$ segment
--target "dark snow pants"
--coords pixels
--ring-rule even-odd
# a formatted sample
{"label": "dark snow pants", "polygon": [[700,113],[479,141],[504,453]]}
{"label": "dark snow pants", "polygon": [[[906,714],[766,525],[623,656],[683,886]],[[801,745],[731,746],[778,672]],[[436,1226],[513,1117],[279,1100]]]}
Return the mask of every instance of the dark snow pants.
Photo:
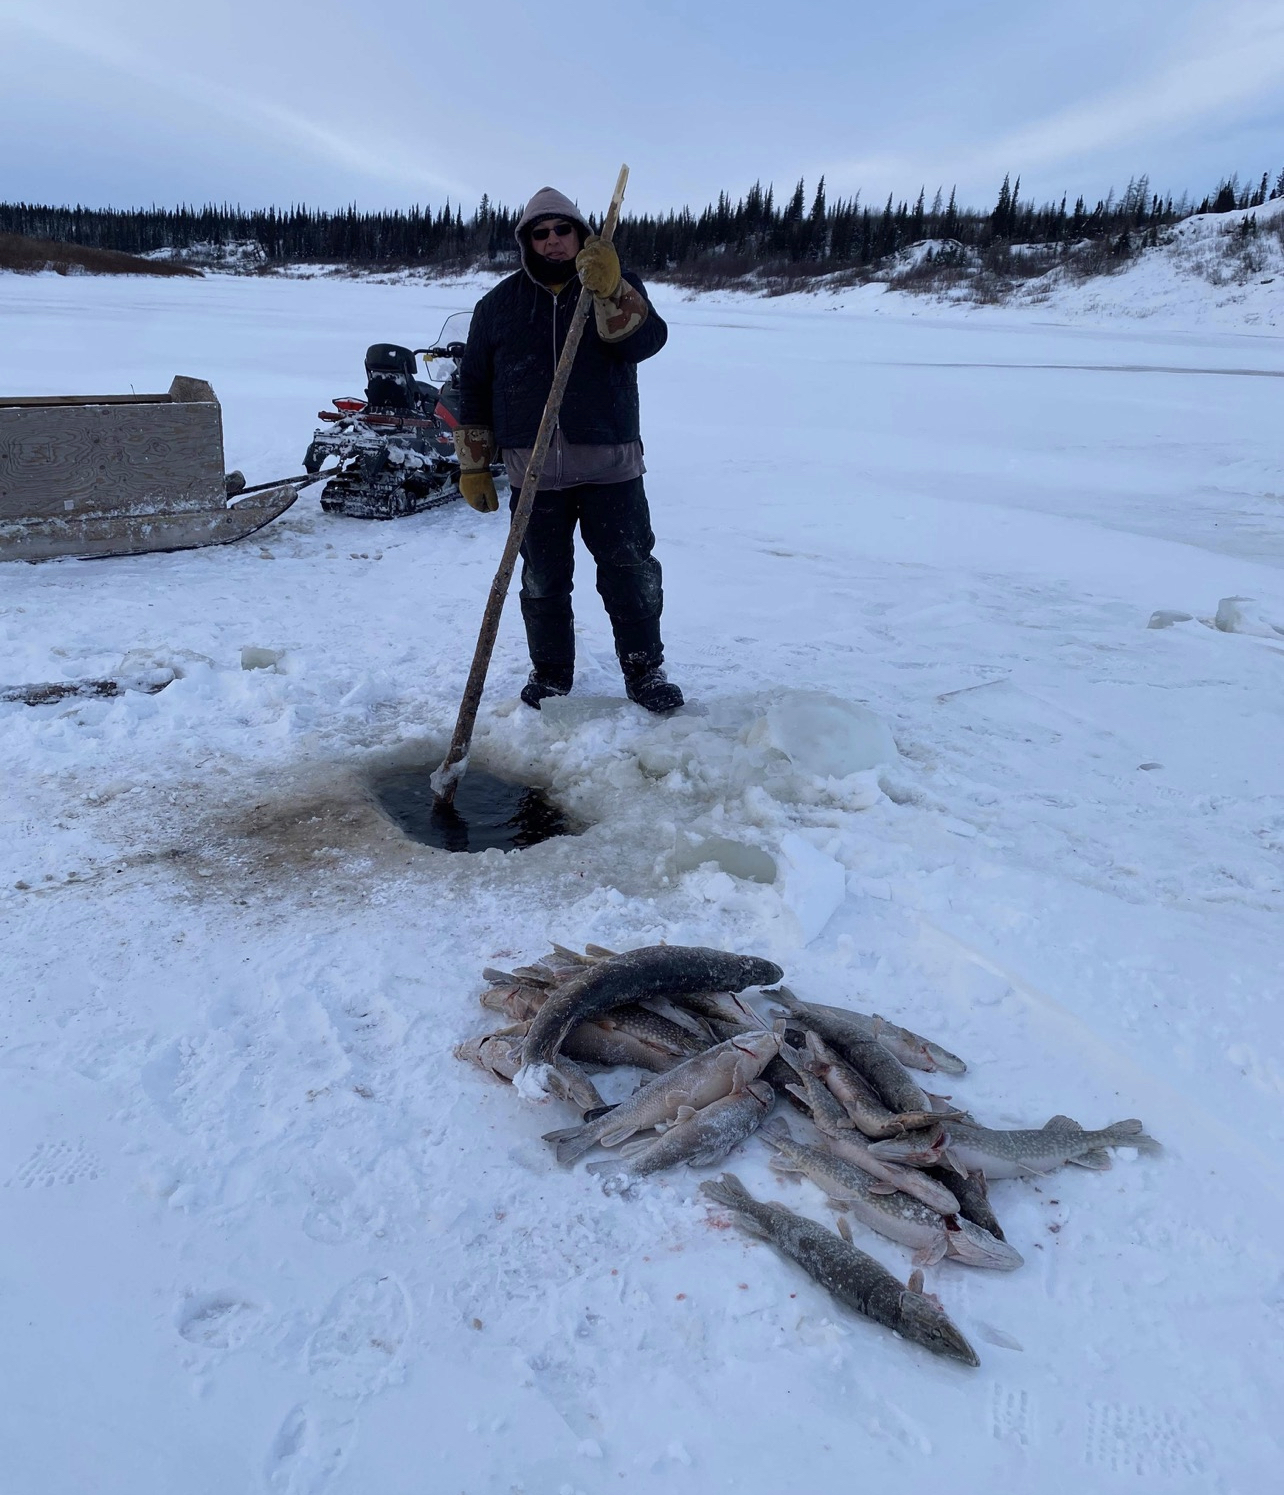
{"label": "dark snow pants", "polygon": [[523,562],[520,601],[533,665],[542,671],[567,671],[573,667],[575,650],[572,605],[575,524],[596,563],[597,587],[611,622],[618,656],[633,670],[661,664],[663,655],[659,624],[662,608],[662,567],[652,554],[654,539],[642,477],[618,483],[581,485],[537,494],[521,553]]}

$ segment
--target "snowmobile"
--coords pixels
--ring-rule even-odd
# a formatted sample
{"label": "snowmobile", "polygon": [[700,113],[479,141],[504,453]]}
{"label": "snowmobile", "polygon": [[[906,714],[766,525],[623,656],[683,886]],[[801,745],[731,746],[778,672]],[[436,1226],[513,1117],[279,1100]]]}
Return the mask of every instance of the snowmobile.
{"label": "snowmobile", "polygon": [[[391,343],[376,343],[366,351],[366,398],[336,397],[332,409],[318,412],[325,425],[317,430],[303,460],[306,473],[320,475],[328,457],[339,459],[320,495],[324,510],[358,518],[389,519],[445,505],[460,497],[453,432],[459,423],[458,366],[464,350],[471,313],[463,312],[448,316],[433,347],[415,350]],[[421,357],[432,382],[416,378],[416,359]]]}

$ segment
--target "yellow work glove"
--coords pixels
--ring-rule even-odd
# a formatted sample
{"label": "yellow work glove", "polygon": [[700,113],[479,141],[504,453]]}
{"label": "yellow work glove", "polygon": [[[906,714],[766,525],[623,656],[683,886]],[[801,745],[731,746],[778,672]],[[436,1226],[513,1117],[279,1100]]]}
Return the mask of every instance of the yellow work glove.
{"label": "yellow work glove", "polygon": [[596,297],[612,297],[620,285],[621,273],[619,258],[613,246],[599,237],[595,236],[587,239],[576,259],[576,269],[582,284]]}
{"label": "yellow work glove", "polygon": [[493,434],[490,429],[476,426],[459,426],[454,432],[454,441],[460,468],[458,484],[461,495],[474,510],[485,513],[497,512],[499,506],[498,497],[490,468],[494,450]]}
{"label": "yellow work glove", "polygon": [[497,512],[499,506],[497,493],[493,478],[489,470],[460,473],[458,486],[463,497],[474,510],[485,513]]}

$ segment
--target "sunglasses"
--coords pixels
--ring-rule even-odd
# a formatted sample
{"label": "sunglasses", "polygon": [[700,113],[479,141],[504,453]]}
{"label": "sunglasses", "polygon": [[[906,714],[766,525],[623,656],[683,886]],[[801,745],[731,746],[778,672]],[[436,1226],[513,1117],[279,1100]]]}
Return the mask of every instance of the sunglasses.
{"label": "sunglasses", "polygon": [[553,235],[562,238],[573,236],[577,231],[576,226],[569,222],[560,222],[550,225],[544,225],[533,228],[530,233],[532,241],[543,242]]}

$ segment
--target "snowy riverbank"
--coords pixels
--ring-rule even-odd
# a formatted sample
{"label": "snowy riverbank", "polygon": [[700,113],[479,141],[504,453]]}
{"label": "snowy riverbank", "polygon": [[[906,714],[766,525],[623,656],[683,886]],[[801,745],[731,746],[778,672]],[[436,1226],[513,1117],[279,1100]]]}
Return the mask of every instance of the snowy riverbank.
{"label": "snowy riverbank", "polygon": [[[513,856],[450,857],[408,844],[368,804],[363,778],[391,755],[432,761],[450,728],[501,536],[499,521],[460,508],[381,526],[322,515],[313,490],[250,543],[183,555],[0,568],[0,684],[101,674],[144,654],[183,671],[160,696],[0,709],[0,924],[7,978],[0,1169],[9,1222],[0,1250],[0,1444],[19,1495],[223,1495],[232,1490],[351,1495],[745,1491],[863,1478],[945,1477],[952,1490],[1239,1492],[1263,1486],[1278,1462],[1281,1188],[1284,636],[1284,466],[1278,437],[1284,338],[1152,323],[1050,325],[1048,310],[961,312],[896,297],[683,300],[661,289],[672,342],[642,374],[649,485],[665,571],[670,670],[700,709],[660,724],[622,702],[552,720],[514,704],[526,667],[516,607],[507,613],[482,718],[477,758],[543,781],[590,829]],[[779,960],[799,996],[866,1004],[940,1039],[972,1064],[953,1093],[991,1125],[1037,1125],[1059,1111],[1091,1126],[1139,1115],[1167,1155],[994,1188],[994,1204],[1027,1265],[1011,1276],[937,1267],[930,1282],[983,1357],[977,1373],[941,1364],[844,1313],[765,1249],[709,1224],[692,1175],[645,1183],[630,1200],[556,1164],[539,1134],[564,1120],[452,1059],[452,1044],[482,1029],[480,968],[539,956],[548,943],[710,942]],[[7,393],[165,389],[175,372],[209,378],[223,402],[228,461],[254,482],[296,471],[320,406],[359,387],[368,342],[426,340],[477,288],[216,277],[201,283],[0,277],[0,387]],[[891,726],[900,756],[882,771],[834,782],[779,754],[768,718],[785,689],[819,690],[869,706]],[[678,836],[727,836],[779,857],[774,885],[671,865]],[[604,618],[582,569],[580,698],[620,696]],[[753,1144],[731,1165],[755,1188],[826,1218],[813,1186],[776,1183]],[[1224,597],[1252,598],[1260,633],[1226,633],[1206,623]],[[285,651],[279,672],[239,668],[243,645]],[[872,1237],[860,1243],[904,1276],[906,1252]],[[1147,628],[1159,608],[1191,620]]]}

